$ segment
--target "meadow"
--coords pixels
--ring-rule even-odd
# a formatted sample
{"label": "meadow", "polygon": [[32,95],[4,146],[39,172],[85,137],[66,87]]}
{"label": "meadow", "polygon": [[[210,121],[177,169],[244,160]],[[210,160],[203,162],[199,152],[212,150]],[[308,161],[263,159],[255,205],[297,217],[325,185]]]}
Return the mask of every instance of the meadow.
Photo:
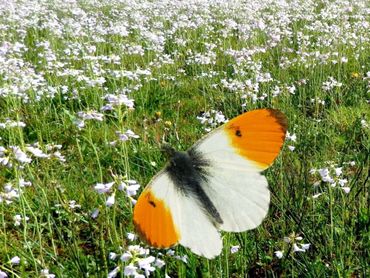
{"label": "meadow", "polygon": [[[257,1],[225,0],[103,0],[51,0],[0,1],[0,277],[333,277],[370,277],[369,161],[370,142],[370,6],[368,1],[322,0],[261,0]],[[269,214],[257,229],[241,233],[222,233],[224,247],[221,255],[212,260],[202,259],[180,245],[168,250],[151,249],[136,236],[132,221],[132,210],[138,195],[151,178],[165,165],[166,160],[159,150],[163,140],[179,150],[185,150],[211,130],[245,111],[266,107],[278,109],[287,115],[289,126],[285,144],[277,160],[264,174],[268,179],[271,196]]]}

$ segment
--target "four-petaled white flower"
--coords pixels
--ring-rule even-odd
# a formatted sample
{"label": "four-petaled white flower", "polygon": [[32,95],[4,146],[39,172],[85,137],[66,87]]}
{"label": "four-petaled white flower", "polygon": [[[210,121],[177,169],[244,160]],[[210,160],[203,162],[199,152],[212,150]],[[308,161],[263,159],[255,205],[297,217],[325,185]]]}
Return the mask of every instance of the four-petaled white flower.
{"label": "four-petaled white flower", "polygon": [[281,259],[283,257],[283,253],[285,252],[281,251],[277,250],[279,251],[275,251],[274,253],[277,258]]}

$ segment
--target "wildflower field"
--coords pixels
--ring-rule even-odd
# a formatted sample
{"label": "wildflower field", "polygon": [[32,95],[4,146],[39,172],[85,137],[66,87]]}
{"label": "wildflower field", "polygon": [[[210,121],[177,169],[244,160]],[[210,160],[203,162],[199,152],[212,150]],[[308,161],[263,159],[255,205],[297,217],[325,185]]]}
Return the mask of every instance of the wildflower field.
{"label": "wildflower field", "polygon": [[[321,0],[261,0],[257,1],[225,0],[80,0],[17,0],[0,1],[0,277],[280,277],[370,277],[369,163],[370,139],[370,6],[369,1]],[[185,150],[211,130],[245,111],[266,107],[278,109],[287,115],[289,126],[284,147],[272,167],[265,171],[271,193],[269,214],[257,229],[241,233],[222,233],[224,247],[221,255],[212,260],[204,259],[179,246],[166,250],[151,249],[136,236],[132,221],[132,210],[139,194],[147,183],[165,164],[166,160],[159,149],[164,140],[179,150]]]}

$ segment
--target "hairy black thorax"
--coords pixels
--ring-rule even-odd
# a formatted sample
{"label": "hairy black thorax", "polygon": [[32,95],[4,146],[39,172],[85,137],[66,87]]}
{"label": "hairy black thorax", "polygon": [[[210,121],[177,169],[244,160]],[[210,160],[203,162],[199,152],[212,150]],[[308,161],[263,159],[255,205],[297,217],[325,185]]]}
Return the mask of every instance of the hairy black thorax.
{"label": "hairy black thorax", "polygon": [[166,146],[164,150],[169,157],[169,162],[165,170],[169,175],[172,181],[180,192],[187,197],[195,198],[205,212],[211,217],[213,222],[220,224],[224,223],[223,222],[218,211],[204,190],[202,186],[209,186],[207,177],[209,177],[207,170],[209,163],[202,155],[202,154],[194,149],[191,149],[185,152],[179,152],[170,147]]}

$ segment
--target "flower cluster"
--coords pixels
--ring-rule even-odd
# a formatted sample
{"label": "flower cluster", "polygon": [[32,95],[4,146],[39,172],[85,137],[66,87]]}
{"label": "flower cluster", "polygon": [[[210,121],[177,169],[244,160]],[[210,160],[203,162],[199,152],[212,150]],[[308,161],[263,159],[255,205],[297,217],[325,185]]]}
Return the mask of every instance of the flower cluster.
{"label": "flower cluster", "polygon": [[32,162],[32,157],[37,158],[44,158],[48,159],[55,158],[61,162],[65,162],[65,157],[58,151],[63,147],[60,145],[48,144],[44,146],[46,153],[42,150],[41,150],[38,142],[32,144],[27,144],[24,150],[17,146],[10,146],[6,149],[4,146],[0,146],[0,164],[9,168],[13,167],[13,165],[21,165],[28,164]]}
{"label": "flower cluster", "polygon": [[284,237],[283,242],[283,248],[282,250],[278,250],[274,252],[275,256],[280,259],[283,257],[285,252],[291,251],[292,253],[301,252],[305,252],[310,249],[311,244],[309,243],[302,243],[303,237],[293,232],[293,233],[288,236],[289,237]]}
{"label": "flower cluster", "polygon": [[137,139],[140,137],[131,130],[129,129],[124,132],[118,131],[116,131],[116,134],[118,138],[118,140],[111,141],[110,144],[110,145],[114,146],[119,142],[123,142],[127,141],[132,138]]}
{"label": "flower cluster", "polygon": [[[137,192],[141,186],[137,181],[129,179],[125,179],[119,176],[114,176],[115,180],[111,182],[107,183],[98,183],[94,186],[94,190],[99,194],[103,195],[104,194],[109,196],[106,199],[105,204],[108,208],[114,205],[116,192],[117,190],[125,192],[127,196],[131,201],[134,205],[137,201],[133,198],[137,193]],[[99,209],[94,209],[91,215],[95,219],[99,213]]]}
{"label": "flower cluster", "polygon": [[92,120],[103,121],[103,117],[104,115],[95,111],[89,111],[85,112],[83,111],[79,111],[77,114],[78,118],[75,121],[75,125],[79,128],[77,129],[81,129],[85,127],[85,121],[88,120]]}
{"label": "flower cluster", "polygon": [[[165,265],[164,261],[149,254],[149,249],[146,249],[138,245],[130,245],[127,250],[120,256],[115,253],[111,252],[109,256],[111,260],[115,260],[119,257],[120,262],[125,265],[123,272],[124,276],[129,277],[142,278],[149,277],[152,272],[157,268],[161,268]],[[109,278],[113,278],[117,276],[121,269],[121,267],[117,265],[108,275]]]}
{"label": "flower cluster", "polygon": [[210,111],[202,113],[199,117],[198,115],[197,118],[204,127],[205,131],[209,132],[210,131],[214,128],[228,121],[221,111],[212,110]]}
{"label": "flower cluster", "polygon": [[322,88],[325,91],[330,91],[334,89],[334,88],[338,88],[342,87],[343,84],[340,82],[339,82],[332,77],[329,77],[329,79],[323,83]]}
{"label": "flower cluster", "polygon": [[[337,165],[331,163],[328,167],[321,168],[317,169],[314,168],[310,170],[310,174],[317,178],[319,178],[320,179],[315,182],[314,183],[315,188],[316,187],[323,183],[327,184],[334,188],[335,187],[337,187],[347,194],[349,193],[351,189],[348,185],[348,180],[343,172],[343,169],[347,169],[348,167],[356,165],[354,161],[350,161],[352,162],[342,163],[344,164],[340,167],[335,166]],[[322,193],[318,193],[313,196],[313,198],[316,198],[323,194]]]}
{"label": "flower cluster", "polygon": [[289,146],[288,144],[288,148],[290,151],[294,151],[295,150],[295,146],[291,143],[295,143],[297,138],[296,134],[294,133],[295,134],[290,134],[288,131],[286,135],[286,140],[290,142]]}
{"label": "flower cluster", "polygon": [[129,99],[126,93],[124,91],[122,92],[118,92],[115,94],[107,94],[103,96],[103,100],[104,98],[107,102],[107,104],[101,107],[100,111],[108,111],[112,110],[116,107],[125,106],[130,109],[134,109],[134,101],[133,99]]}

